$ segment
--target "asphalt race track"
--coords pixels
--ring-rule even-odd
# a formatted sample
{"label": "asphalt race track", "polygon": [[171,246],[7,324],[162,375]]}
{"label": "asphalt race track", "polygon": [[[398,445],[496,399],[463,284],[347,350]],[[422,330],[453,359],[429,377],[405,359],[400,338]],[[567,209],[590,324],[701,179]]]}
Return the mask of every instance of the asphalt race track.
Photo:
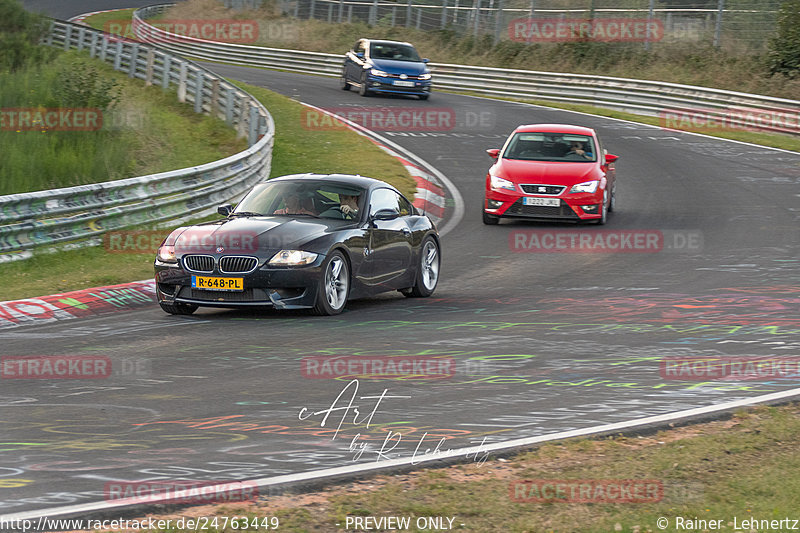
{"label": "asphalt race track", "polygon": [[[202,310],[189,317],[166,316],[157,306],[94,318],[0,330],[3,355],[102,355],[126,371],[103,380],[5,380],[0,397],[0,480],[21,480],[15,488],[0,488],[0,508],[4,514],[32,513],[105,500],[107,483],[122,480],[213,480],[264,479],[336,467],[367,467],[383,461],[407,462],[475,446],[468,460],[478,468],[493,444],[722,405],[779,393],[800,394],[797,379],[679,379],[664,373],[661,361],[668,357],[797,356],[800,349],[800,154],[776,150],[553,109],[440,93],[423,102],[411,98],[363,97],[340,90],[336,79],[211,64],[213,71],[325,108],[412,108],[451,112],[458,124],[435,131],[376,131],[380,135],[429,162],[455,185],[465,204],[464,217],[444,236],[441,284],[430,299],[408,299],[396,294],[354,302],[338,317],[312,317],[297,313]],[[572,123],[597,128],[609,152],[619,155],[617,207],[606,226],[516,222],[484,227],[479,212],[489,158],[483,150],[497,147],[518,123]],[[454,372],[416,379],[313,379],[303,370],[310,357],[329,356],[407,356],[452,362]],[[531,247],[532,239],[560,231],[601,236],[641,233],[660,236],[658,249],[569,253]]]}

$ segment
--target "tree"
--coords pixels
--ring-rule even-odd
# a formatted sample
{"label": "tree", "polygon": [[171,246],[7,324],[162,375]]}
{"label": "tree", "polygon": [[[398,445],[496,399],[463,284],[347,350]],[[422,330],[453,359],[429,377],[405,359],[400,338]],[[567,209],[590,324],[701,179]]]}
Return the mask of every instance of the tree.
{"label": "tree", "polygon": [[776,34],[771,40],[769,57],[770,65],[770,72],[774,74],[779,73],[791,78],[800,77],[800,0],[785,0],[781,5],[778,15]]}

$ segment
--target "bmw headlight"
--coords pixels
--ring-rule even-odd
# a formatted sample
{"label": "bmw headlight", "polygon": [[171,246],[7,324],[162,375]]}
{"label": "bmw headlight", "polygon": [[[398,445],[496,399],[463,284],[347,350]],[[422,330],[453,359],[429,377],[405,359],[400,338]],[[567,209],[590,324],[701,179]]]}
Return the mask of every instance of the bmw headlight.
{"label": "bmw headlight", "polygon": [[569,192],[572,193],[593,193],[596,191],[600,181],[594,180],[589,181],[574,185]]}
{"label": "bmw headlight", "polygon": [[157,258],[160,262],[167,263],[177,263],[177,260],[175,252],[174,246],[170,246],[162,245],[158,250],[157,254]]}
{"label": "bmw headlight", "polygon": [[313,263],[317,258],[319,254],[300,250],[282,250],[278,252],[269,260],[268,265],[273,266],[301,266]]}
{"label": "bmw headlight", "polygon": [[381,70],[375,68],[371,68],[370,72],[373,76],[382,77],[388,77],[388,73],[385,72]]}
{"label": "bmw headlight", "polygon": [[515,189],[513,182],[499,177],[498,176],[490,175],[490,185],[492,189],[505,189],[514,191]]}
{"label": "bmw headlight", "polygon": [[431,74],[429,73],[424,73],[420,75],[419,75],[418,79],[421,80],[427,80],[431,79]]}

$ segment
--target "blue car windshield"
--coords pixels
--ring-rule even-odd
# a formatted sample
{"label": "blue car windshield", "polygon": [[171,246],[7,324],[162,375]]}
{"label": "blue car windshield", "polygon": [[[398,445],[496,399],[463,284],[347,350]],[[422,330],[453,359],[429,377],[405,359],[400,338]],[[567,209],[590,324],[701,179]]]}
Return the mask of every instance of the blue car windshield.
{"label": "blue car windshield", "polygon": [[421,62],[421,59],[415,48],[409,45],[396,43],[371,43],[370,52],[370,57],[374,59],[385,59],[399,61]]}

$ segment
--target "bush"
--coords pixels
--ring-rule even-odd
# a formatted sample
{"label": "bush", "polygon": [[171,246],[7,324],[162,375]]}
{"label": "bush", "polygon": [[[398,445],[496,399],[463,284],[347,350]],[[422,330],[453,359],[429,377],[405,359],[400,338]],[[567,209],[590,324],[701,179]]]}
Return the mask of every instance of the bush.
{"label": "bush", "polygon": [[34,64],[42,61],[52,56],[52,51],[38,44],[48,27],[48,21],[44,16],[28,13],[17,0],[0,0],[0,51],[0,71],[15,71],[27,64]]}
{"label": "bush", "polygon": [[800,0],[785,0],[781,5],[778,16],[776,35],[770,42],[770,73],[775,74],[782,74],[790,78],[800,77]]}
{"label": "bush", "polygon": [[106,110],[110,109],[119,98],[119,86],[115,79],[101,75],[96,66],[84,58],[77,57],[71,60],[67,67],[59,69],[58,75],[59,83],[56,89],[56,95],[61,105],[67,107],[84,108],[91,107]]}

